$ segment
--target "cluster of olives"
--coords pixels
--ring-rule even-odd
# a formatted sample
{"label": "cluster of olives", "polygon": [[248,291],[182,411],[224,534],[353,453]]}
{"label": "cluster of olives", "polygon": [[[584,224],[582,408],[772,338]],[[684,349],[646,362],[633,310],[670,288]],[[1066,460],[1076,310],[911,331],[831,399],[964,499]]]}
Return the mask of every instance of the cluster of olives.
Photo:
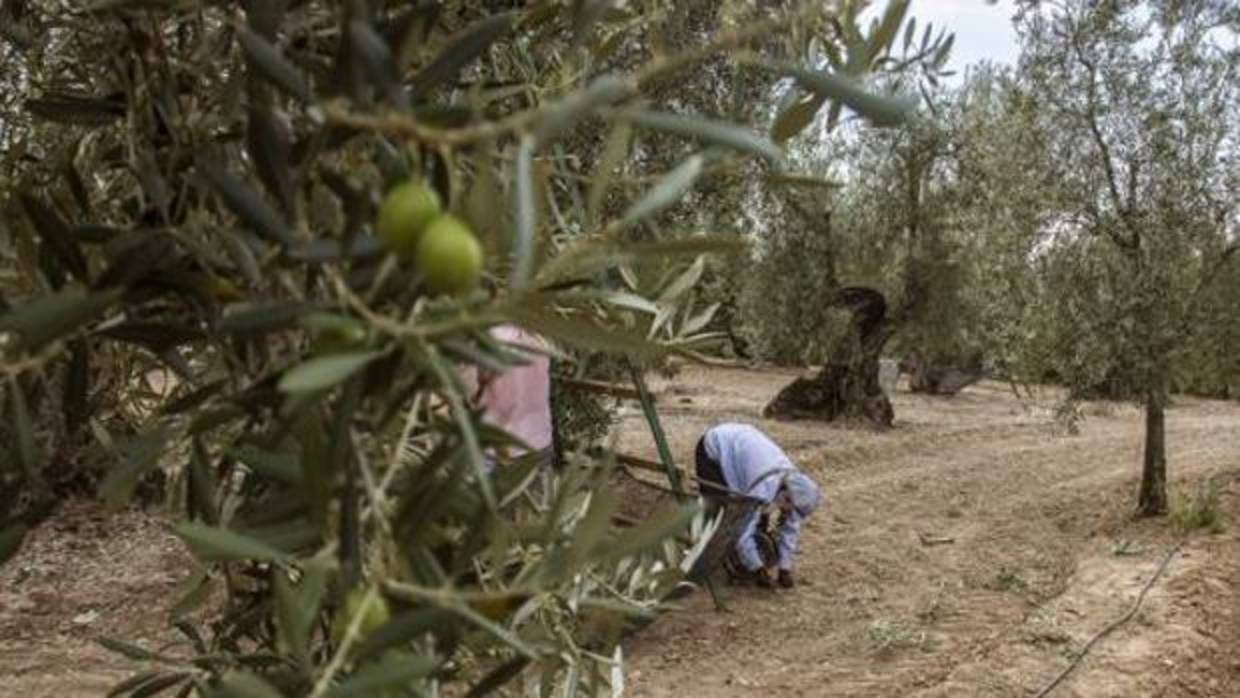
{"label": "cluster of olives", "polygon": [[452,214],[443,212],[439,197],[433,189],[419,181],[407,181],[392,188],[386,195],[380,206],[376,223],[376,232],[381,241],[402,260],[412,260],[428,288],[437,294],[462,294],[474,288],[479,281],[483,259],[481,246],[468,224]]}

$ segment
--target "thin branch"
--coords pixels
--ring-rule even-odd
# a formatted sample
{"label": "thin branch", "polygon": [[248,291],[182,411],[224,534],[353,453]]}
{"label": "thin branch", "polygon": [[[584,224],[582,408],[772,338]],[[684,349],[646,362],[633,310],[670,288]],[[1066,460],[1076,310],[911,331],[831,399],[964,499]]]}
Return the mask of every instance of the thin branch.
{"label": "thin branch", "polygon": [[[446,129],[428,125],[409,115],[399,114],[370,115],[351,111],[346,102],[337,100],[322,105],[323,116],[330,123],[400,136],[421,142],[452,146],[462,146],[529,131],[534,124],[560,110],[581,93],[577,90],[543,106],[519,112],[497,120],[458,128]],[[697,48],[670,56],[656,58],[639,70],[625,77],[624,81],[631,96],[658,79],[724,52],[758,39],[767,38],[777,31],[809,19],[820,10],[811,3],[800,11],[786,16],[751,24],[740,30],[723,34]]]}
{"label": "thin branch", "polygon": [[1086,56],[1079,40],[1079,34],[1073,27],[1071,44],[1078,61],[1088,72],[1087,101],[1086,118],[1091,136],[1100,153],[1106,181],[1111,199],[1131,237],[1126,239],[1109,227],[1105,230],[1116,245],[1125,250],[1135,251],[1140,245],[1141,236],[1131,217],[1132,211],[1125,203],[1120,192],[1112,153],[1098,122],[1097,85],[1097,69],[1093,62]]}

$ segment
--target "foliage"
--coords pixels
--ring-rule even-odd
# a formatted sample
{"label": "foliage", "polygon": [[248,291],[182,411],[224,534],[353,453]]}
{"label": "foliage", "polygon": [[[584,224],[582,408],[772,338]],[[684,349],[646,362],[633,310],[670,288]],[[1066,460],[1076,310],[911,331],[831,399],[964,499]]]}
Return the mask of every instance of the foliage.
{"label": "foliage", "polygon": [[[180,535],[198,562],[171,615],[188,648],[170,655],[116,638],[106,647],[161,667],[117,686],[117,695],[146,695],[176,689],[220,696],[487,693],[511,685],[540,696],[555,687],[596,693],[619,683],[618,638],[632,620],[651,613],[694,555],[671,536],[704,527],[692,506],[679,506],[621,533],[610,526],[616,503],[603,485],[608,461],[570,453],[563,471],[539,479],[532,459],[484,473],[482,452],[512,438],[480,422],[456,370],[469,365],[503,369],[524,359],[486,333],[490,326],[512,321],[549,338],[565,361],[603,351],[656,366],[660,357],[710,350],[714,307],[693,293],[709,254],[737,252],[736,240],[710,233],[697,195],[759,160],[773,170],[783,164],[781,147],[724,110],[681,111],[670,97],[687,74],[719,88],[793,80],[809,114],[847,108],[884,123],[903,119],[908,102],[867,92],[855,81],[884,56],[899,22],[876,24],[867,41],[853,25],[864,0],[834,8],[781,2],[759,12],[747,3],[596,2],[490,3],[102,2],[83,7],[31,0],[6,0],[4,13],[0,179],[8,240],[0,262],[0,350],[4,355],[5,441],[0,557],[8,558],[26,530],[13,492],[54,500],[45,483],[55,466],[92,450],[112,460],[100,492],[119,507],[152,472],[168,472]],[[481,241],[485,260],[482,286],[437,296],[412,264],[387,252],[372,225],[384,192],[409,179],[424,180]],[[851,58],[842,75],[788,60],[838,42]],[[220,590],[225,606],[204,621],[203,604]],[[392,608],[388,622],[370,613],[377,603]]]}
{"label": "foliage", "polygon": [[1212,533],[1222,532],[1224,525],[1224,519],[1219,507],[1220,487],[1214,479],[1203,480],[1192,495],[1180,495],[1173,504],[1168,515],[1168,519],[1172,526],[1183,533],[1204,529]]}
{"label": "foliage", "polygon": [[1092,3],[1081,0],[1048,8],[1030,7],[1020,22],[1024,45],[1021,63],[1031,94],[1041,105],[1037,122],[1050,156],[1043,161],[1053,175],[1050,190],[1056,213],[1048,248],[1051,290],[1065,312],[1058,314],[1062,351],[1055,353],[1063,376],[1076,390],[1140,398],[1147,406],[1147,435],[1140,504],[1144,513],[1162,513],[1166,509],[1163,415],[1177,353],[1202,323],[1201,307],[1238,248],[1235,155],[1240,152],[1240,14],[1220,3]]}
{"label": "foliage", "polygon": [[[817,115],[807,110],[820,101],[800,99],[796,90],[783,92],[772,129],[777,136],[797,125],[818,138],[792,140],[790,156],[802,172],[796,177],[774,176],[736,197],[746,203],[745,221],[755,234],[753,273],[747,273],[736,296],[743,335],[759,357],[783,363],[815,363],[824,361],[844,332],[848,315],[831,308],[824,300],[844,285],[865,285],[889,291],[904,264],[891,258],[887,243],[905,227],[874,219],[875,214],[903,210],[893,207],[890,198],[876,198],[874,189],[900,187],[895,150],[898,142],[924,121],[921,115],[899,129],[888,129],[893,123],[873,122],[873,128],[860,127],[835,108]],[[809,62],[822,61],[846,74],[869,68],[879,88],[897,94],[907,92],[915,81],[932,88],[941,76],[954,38],[930,25],[919,28],[914,18],[905,17],[910,3],[890,3],[864,36],[857,32],[843,48],[827,47],[806,57]]]}

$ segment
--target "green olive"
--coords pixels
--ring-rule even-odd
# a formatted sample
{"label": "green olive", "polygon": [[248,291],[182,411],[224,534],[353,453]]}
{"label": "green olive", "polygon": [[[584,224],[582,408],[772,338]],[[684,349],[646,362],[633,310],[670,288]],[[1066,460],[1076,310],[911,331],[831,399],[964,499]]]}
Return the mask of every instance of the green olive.
{"label": "green olive", "polygon": [[422,233],[415,259],[417,269],[432,292],[442,294],[461,294],[475,288],[481,275],[483,256],[481,246],[467,224],[451,214],[444,214],[432,221]]}
{"label": "green olive", "polygon": [[440,214],[441,206],[439,197],[433,189],[419,181],[408,181],[394,187],[386,194],[379,208],[376,223],[376,235],[390,250],[403,259],[414,257],[421,235],[428,224]]}
{"label": "green olive", "polygon": [[[332,626],[332,635],[334,642],[338,645],[342,642],[349,626],[356,615],[362,611],[362,606],[367,594],[367,587],[356,587],[346,598],[345,604],[337,611]],[[391,616],[390,609],[386,601],[380,593],[376,592],[366,609],[358,631],[358,640],[364,639],[388,622]]]}

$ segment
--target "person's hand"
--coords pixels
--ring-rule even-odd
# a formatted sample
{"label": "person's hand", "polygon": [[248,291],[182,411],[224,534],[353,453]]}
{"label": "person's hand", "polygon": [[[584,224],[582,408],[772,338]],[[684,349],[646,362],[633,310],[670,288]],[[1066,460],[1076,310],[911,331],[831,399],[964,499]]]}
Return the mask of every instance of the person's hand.
{"label": "person's hand", "polygon": [[795,585],[795,580],[791,570],[781,569],[778,574],[778,582],[781,587],[787,589],[792,589]]}

